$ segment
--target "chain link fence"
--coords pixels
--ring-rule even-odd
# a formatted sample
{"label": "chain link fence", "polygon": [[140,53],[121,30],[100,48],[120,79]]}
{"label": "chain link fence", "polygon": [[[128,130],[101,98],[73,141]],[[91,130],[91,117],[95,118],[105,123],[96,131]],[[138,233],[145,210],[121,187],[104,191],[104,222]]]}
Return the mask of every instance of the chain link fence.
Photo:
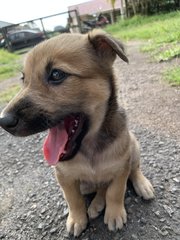
{"label": "chain link fence", "polygon": [[0,31],[1,38],[0,39],[0,46],[7,49],[12,52],[16,50],[24,48],[31,47],[46,39],[48,39],[59,34],[67,32],[81,32],[81,23],[78,14],[76,10],[70,11],[35,19],[29,21],[11,25],[1,28]]}

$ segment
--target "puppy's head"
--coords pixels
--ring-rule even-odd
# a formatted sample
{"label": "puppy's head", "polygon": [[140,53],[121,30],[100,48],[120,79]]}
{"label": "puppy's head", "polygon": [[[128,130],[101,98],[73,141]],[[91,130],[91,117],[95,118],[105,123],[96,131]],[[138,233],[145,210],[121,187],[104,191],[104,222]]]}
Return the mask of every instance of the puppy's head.
{"label": "puppy's head", "polygon": [[107,103],[112,93],[112,82],[113,76],[112,69],[112,65],[117,54],[124,62],[129,62],[125,55],[123,46],[119,41],[115,40],[102,31],[93,31],[86,35],[76,34],[64,34],[46,41],[38,45],[30,51],[25,61],[23,79],[23,86],[21,90],[2,112],[0,119],[0,125],[6,130],[12,134],[18,136],[26,136],[49,129],[49,133],[44,145],[44,149],[45,155],[50,164],[55,164],[60,160],[64,160],[71,159],[77,152],[80,146],[82,140],[87,133],[92,134],[98,130],[106,113]]}

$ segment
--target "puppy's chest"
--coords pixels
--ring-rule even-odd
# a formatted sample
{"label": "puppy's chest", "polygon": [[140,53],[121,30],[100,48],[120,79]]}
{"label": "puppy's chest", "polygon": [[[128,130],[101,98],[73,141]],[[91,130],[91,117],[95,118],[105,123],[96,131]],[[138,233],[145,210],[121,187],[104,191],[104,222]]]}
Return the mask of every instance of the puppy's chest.
{"label": "puppy's chest", "polygon": [[96,183],[102,183],[111,181],[116,173],[124,169],[124,165],[122,161],[119,159],[111,159],[101,155],[101,156],[97,155],[95,156],[91,159],[89,159],[84,156],[80,154],[78,154],[79,156],[73,160],[63,164],[62,166],[59,166],[65,175],[68,177],[68,175],[72,177],[81,181]]}

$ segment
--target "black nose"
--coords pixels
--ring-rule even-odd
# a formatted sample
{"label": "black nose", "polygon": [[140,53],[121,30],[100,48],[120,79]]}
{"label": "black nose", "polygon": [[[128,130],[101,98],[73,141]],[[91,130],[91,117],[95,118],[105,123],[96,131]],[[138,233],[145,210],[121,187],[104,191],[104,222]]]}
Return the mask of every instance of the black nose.
{"label": "black nose", "polygon": [[18,119],[14,114],[10,113],[5,113],[7,114],[2,114],[0,117],[0,126],[7,130],[10,129],[15,128],[17,125],[19,120]]}

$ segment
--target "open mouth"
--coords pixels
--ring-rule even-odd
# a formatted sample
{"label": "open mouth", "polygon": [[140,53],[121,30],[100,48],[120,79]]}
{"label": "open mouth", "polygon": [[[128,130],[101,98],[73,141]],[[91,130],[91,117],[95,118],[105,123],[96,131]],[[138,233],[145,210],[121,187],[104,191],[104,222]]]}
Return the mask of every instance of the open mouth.
{"label": "open mouth", "polygon": [[45,140],[43,148],[44,156],[47,161],[49,165],[55,165],[60,161],[71,160],[69,159],[73,158],[80,148],[81,142],[87,132],[88,128],[88,121],[86,116],[82,113],[76,113],[78,114],[73,114],[69,115],[66,117],[58,124],[54,127],[49,129],[49,131],[48,135]]}

